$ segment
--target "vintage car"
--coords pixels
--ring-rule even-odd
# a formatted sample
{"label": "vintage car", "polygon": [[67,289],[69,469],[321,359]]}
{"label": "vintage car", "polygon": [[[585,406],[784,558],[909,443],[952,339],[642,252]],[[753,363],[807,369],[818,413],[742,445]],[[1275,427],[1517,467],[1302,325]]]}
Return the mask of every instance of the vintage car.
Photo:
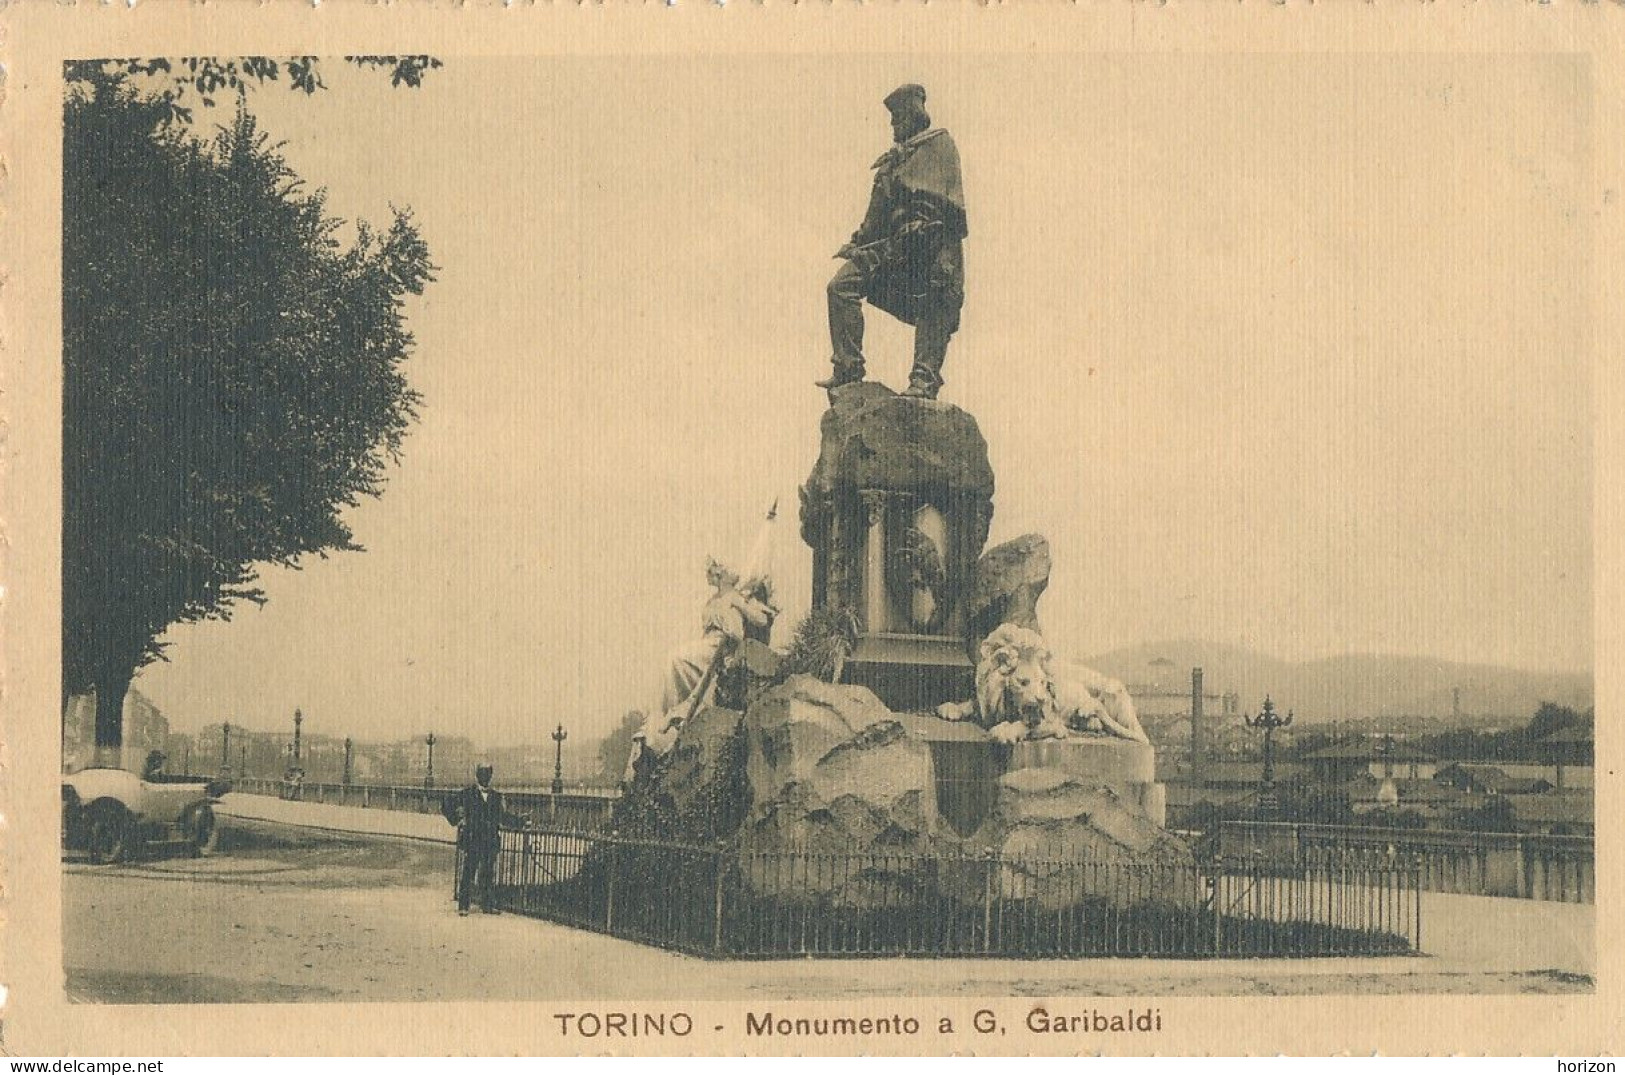
{"label": "vintage car", "polygon": [[64,847],[86,851],[92,863],[103,864],[139,857],[146,849],[164,845],[183,848],[191,854],[200,856],[213,850],[217,840],[214,806],[230,787],[226,782],[197,777],[152,774],[145,777],[120,768],[87,768],[62,777],[63,831]]}

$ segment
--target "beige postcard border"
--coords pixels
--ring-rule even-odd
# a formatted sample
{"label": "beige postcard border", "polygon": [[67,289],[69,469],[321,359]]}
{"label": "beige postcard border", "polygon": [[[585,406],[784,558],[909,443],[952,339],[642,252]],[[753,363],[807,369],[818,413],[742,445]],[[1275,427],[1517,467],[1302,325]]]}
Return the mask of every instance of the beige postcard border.
{"label": "beige postcard border", "polygon": [[[1625,136],[1625,9],[1614,3],[1471,3],[1463,2],[1154,4],[748,3],[481,5],[220,2],[203,4],[146,0],[138,5],[21,3],[0,10],[5,69],[0,322],[4,349],[4,630],[5,922],[3,938],[4,1049],[24,1055],[637,1053],[1336,1053],[1596,1054],[1618,1049],[1622,1040],[1620,798],[1621,627],[1622,463],[1622,286],[1621,165]],[[698,1029],[688,1038],[611,1042],[562,1038],[552,1014],[603,1004],[511,1003],[139,1007],[67,1004],[62,997],[58,859],[57,608],[59,409],[59,69],[63,57],[226,53],[315,54],[418,52],[453,55],[753,52],[853,51],[1332,52],[1573,52],[1593,57],[1595,179],[1586,211],[1596,214],[1594,363],[1597,701],[1607,727],[1599,744],[1598,981],[1590,996],[1077,998],[1056,1008],[1157,1006],[1163,1032],[1130,1039],[978,1035],[970,1030],[972,1012],[987,1007],[1015,1025],[1035,1001],[1010,998],[781,1003],[616,1004],[617,1010],[689,1011]],[[783,1014],[913,1014],[928,1028],[915,1038],[844,1041],[745,1039],[743,1012],[767,1009]],[[940,1016],[953,1017],[956,1035],[934,1033]]]}

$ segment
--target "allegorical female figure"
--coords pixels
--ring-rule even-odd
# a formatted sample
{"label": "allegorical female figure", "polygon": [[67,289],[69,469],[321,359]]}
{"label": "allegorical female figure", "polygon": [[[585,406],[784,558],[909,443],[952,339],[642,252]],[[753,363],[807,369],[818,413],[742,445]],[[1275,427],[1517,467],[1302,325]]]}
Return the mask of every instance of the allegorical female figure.
{"label": "allegorical female figure", "polygon": [[707,564],[707,579],[714,591],[701,613],[701,636],[671,653],[658,709],[648,717],[642,730],[634,736],[633,750],[628,762],[627,779],[631,779],[638,759],[645,750],[664,755],[688,715],[700,708],[714,688],[721,661],[751,632],[768,627],[778,611],[765,600],[765,581],[751,578],[742,587],[738,573],[711,558]]}
{"label": "allegorical female figure", "polygon": [[760,589],[755,579],[749,587],[741,588],[738,573],[712,559],[707,563],[707,581],[715,590],[702,611],[702,632],[699,638],[676,650],[671,656],[659,712],[680,722],[694,702],[692,696],[697,689],[709,691],[715,679],[714,674],[708,675],[719,658],[746,637],[747,627],[763,627],[771,623],[775,611],[758,597],[746,595]]}

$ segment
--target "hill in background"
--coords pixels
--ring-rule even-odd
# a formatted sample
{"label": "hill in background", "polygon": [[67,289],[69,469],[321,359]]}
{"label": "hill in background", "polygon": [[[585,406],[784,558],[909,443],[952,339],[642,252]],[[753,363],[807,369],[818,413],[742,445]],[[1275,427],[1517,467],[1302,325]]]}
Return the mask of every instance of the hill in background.
{"label": "hill in background", "polygon": [[1463,721],[1481,725],[1525,722],[1543,701],[1583,709],[1593,704],[1593,678],[1586,673],[1536,672],[1498,666],[1459,663],[1427,658],[1377,655],[1351,655],[1298,662],[1283,661],[1240,647],[1190,640],[1138,644],[1091,658],[1088,664],[1131,685],[1152,683],[1188,689],[1191,667],[1202,666],[1208,693],[1237,693],[1243,711],[1256,711],[1267,692],[1282,710],[1293,709],[1300,721],[1366,720],[1400,716],[1452,717],[1452,689],[1459,688]]}

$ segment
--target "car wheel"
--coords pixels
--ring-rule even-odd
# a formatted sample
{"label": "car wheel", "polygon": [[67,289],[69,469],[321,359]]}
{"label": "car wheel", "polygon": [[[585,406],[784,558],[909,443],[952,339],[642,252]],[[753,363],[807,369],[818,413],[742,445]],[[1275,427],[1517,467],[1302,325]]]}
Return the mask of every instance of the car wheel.
{"label": "car wheel", "polygon": [[219,832],[214,813],[210,804],[205,803],[192,810],[190,821],[191,851],[194,857],[208,856],[218,848]]}
{"label": "car wheel", "polygon": [[123,861],[130,855],[135,833],[134,820],[127,809],[117,802],[102,801],[93,804],[88,810],[85,829],[87,851],[91,862],[100,865]]}
{"label": "car wheel", "polygon": [[69,790],[65,788],[62,805],[62,848],[76,850],[82,847],[84,842],[84,811],[76,796],[71,794]]}

